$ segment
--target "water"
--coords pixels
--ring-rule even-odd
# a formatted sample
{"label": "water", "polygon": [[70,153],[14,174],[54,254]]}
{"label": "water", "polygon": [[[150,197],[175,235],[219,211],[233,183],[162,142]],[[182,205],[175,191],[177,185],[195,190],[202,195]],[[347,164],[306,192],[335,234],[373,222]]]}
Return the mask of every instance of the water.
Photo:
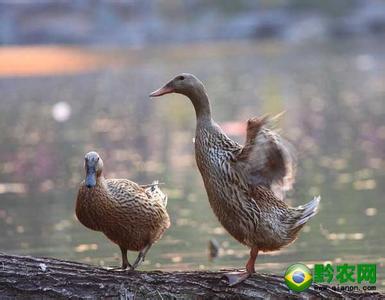
{"label": "water", "polygon": [[[291,205],[305,204],[315,195],[322,194],[321,212],[303,229],[296,243],[280,251],[259,255],[256,270],[281,274],[291,263],[302,262],[309,265],[329,261],[333,263],[378,263],[378,288],[385,289],[384,231],[385,125],[385,57],[382,42],[360,40],[297,46],[268,42],[235,42],[137,49],[77,50],[96,57],[92,66],[68,67],[68,63],[77,65],[68,57],[63,68],[47,68],[44,64],[46,56],[36,58],[37,64],[26,71],[29,76],[1,72],[0,131],[0,231],[0,250],[9,253],[56,257],[107,266],[120,264],[119,249],[99,233],[93,232],[81,226],[73,214],[77,187],[83,176],[83,156],[87,151],[97,150],[105,161],[106,177],[126,177],[143,184],[159,178],[169,196],[169,209],[172,225],[161,241],[154,245],[141,269],[181,270],[194,269],[215,270],[226,267],[243,267],[248,257],[248,249],[235,242],[222,228],[210,209],[201,179],[194,161],[192,139],[194,135],[195,115],[191,104],[182,96],[171,95],[150,101],[148,94],[178,73],[187,71],[195,74],[204,81],[212,101],[214,117],[235,140],[243,142],[243,124],[251,116],[286,111],[278,125],[299,151],[297,182],[289,197]],[[222,248],[219,257],[212,262],[208,260],[208,240],[217,239]],[[132,253],[128,259],[132,261],[136,254]]]}

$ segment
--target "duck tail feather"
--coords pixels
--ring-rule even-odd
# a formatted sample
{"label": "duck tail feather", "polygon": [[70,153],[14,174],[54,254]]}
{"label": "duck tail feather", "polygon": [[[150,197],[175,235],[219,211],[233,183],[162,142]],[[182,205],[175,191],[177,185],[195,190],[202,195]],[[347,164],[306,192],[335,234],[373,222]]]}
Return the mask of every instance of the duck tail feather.
{"label": "duck tail feather", "polygon": [[298,227],[305,224],[312,217],[317,214],[319,207],[319,205],[321,198],[320,196],[316,196],[308,203],[302,206],[300,206],[296,209],[302,211],[300,217],[296,223],[295,222],[294,228]]}
{"label": "duck tail feather", "polygon": [[157,196],[160,197],[165,208],[167,206],[167,202],[168,198],[166,194],[159,188],[159,184],[160,185],[164,183],[160,183],[157,179],[150,184],[146,185],[142,185],[142,187],[146,189],[149,192],[155,197]]}

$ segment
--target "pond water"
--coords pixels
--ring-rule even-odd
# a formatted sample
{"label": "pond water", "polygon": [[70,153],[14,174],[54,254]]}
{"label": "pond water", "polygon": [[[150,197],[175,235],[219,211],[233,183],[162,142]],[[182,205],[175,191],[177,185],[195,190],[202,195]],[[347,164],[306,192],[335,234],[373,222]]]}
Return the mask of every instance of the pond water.
{"label": "pond water", "polygon": [[[205,83],[212,102],[214,117],[233,138],[241,143],[244,139],[244,123],[249,117],[266,113],[275,114],[285,111],[277,125],[294,144],[298,157],[297,183],[288,196],[291,205],[303,205],[315,195],[322,195],[321,210],[303,230],[295,243],[281,251],[259,255],[256,266],[257,271],[281,274],[291,263],[302,262],[309,265],[328,261],[334,263],[377,263],[378,288],[385,289],[384,193],[385,187],[385,42],[361,40],[297,45],[269,42],[235,42],[134,49],[76,49],[101,58],[94,68],[72,68],[61,73],[59,67],[50,71],[12,74],[0,73],[0,130],[0,250],[4,252],[54,257],[108,266],[120,264],[120,250],[99,233],[87,230],[74,217],[74,205],[78,183],[82,180],[84,153],[95,149],[104,158],[106,177],[125,177],[144,184],[158,178],[169,196],[169,209],[172,225],[161,241],[154,245],[141,269],[181,270],[194,269],[215,270],[230,267],[244,267],[249,250],[234,241],[223,229],[211,211],[193,155],[195,116],[192,105],[182,96],[170,95],[150,101],[148,94],[179,72],[195,73]],[[208,242],[215,238],[221,246],[220,256],[210,263],[208,257]],[[137,253],[131,253],[128,260],[133,260]],[[47,57],[39,57],[42,66]],[[67,56],[65,64],[74,64]]]}

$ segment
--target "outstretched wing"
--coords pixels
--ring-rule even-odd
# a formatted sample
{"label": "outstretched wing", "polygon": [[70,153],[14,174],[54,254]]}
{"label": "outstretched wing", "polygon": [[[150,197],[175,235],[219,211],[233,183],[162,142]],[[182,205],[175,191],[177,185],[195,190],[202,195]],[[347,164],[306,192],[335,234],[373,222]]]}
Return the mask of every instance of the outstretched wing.
{"label": "outstretched wing", "polygon": [[252,186],[264,185],[268,187],[282,200],[284,192],[292,188],[294,182],[295,172],[295,164],[296,160],[291,145],[278,134],[265,126],[268,122],[268,117],[263,118],[253,118],[248,120],[246,142],[241,152],[237,155],[236,160],[237,165],[241,167],[246,173],[248,183]]}

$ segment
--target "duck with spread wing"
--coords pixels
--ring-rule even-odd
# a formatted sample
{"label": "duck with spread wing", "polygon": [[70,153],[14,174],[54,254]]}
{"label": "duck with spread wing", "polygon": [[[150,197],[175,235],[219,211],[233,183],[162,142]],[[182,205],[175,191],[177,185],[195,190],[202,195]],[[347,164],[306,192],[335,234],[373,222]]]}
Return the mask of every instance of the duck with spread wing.
{"label": "duck with spread wing", "polygon": [[177,76],[161,88],[150,94],[151,98],[171,93],[178,93],[187,96],[191,101],[195,109],[197,122],[196,126],[195,149],[196,162],[202,177],[211,207],[222,225],[234,238],[251,249],[245,272],[234,272],[226,274],[230,285],[234,285],[244,280],[256,271],[254,265],[259,251],[274,251],[291,243],[296,239],[301,228],[317,213],[320,197],[316,197],[307,204],[297,207],[290,207],[283,201],[285,192],[293,186],[295,171],[295,160],[291,149],[287,142],[279,135],[267,127],[268,118],[251,118],[247,124],[246,144],[242,146],[229,138],[212,118],[210,102],[204,86],[201,81],[191,74],[184,73]]}

